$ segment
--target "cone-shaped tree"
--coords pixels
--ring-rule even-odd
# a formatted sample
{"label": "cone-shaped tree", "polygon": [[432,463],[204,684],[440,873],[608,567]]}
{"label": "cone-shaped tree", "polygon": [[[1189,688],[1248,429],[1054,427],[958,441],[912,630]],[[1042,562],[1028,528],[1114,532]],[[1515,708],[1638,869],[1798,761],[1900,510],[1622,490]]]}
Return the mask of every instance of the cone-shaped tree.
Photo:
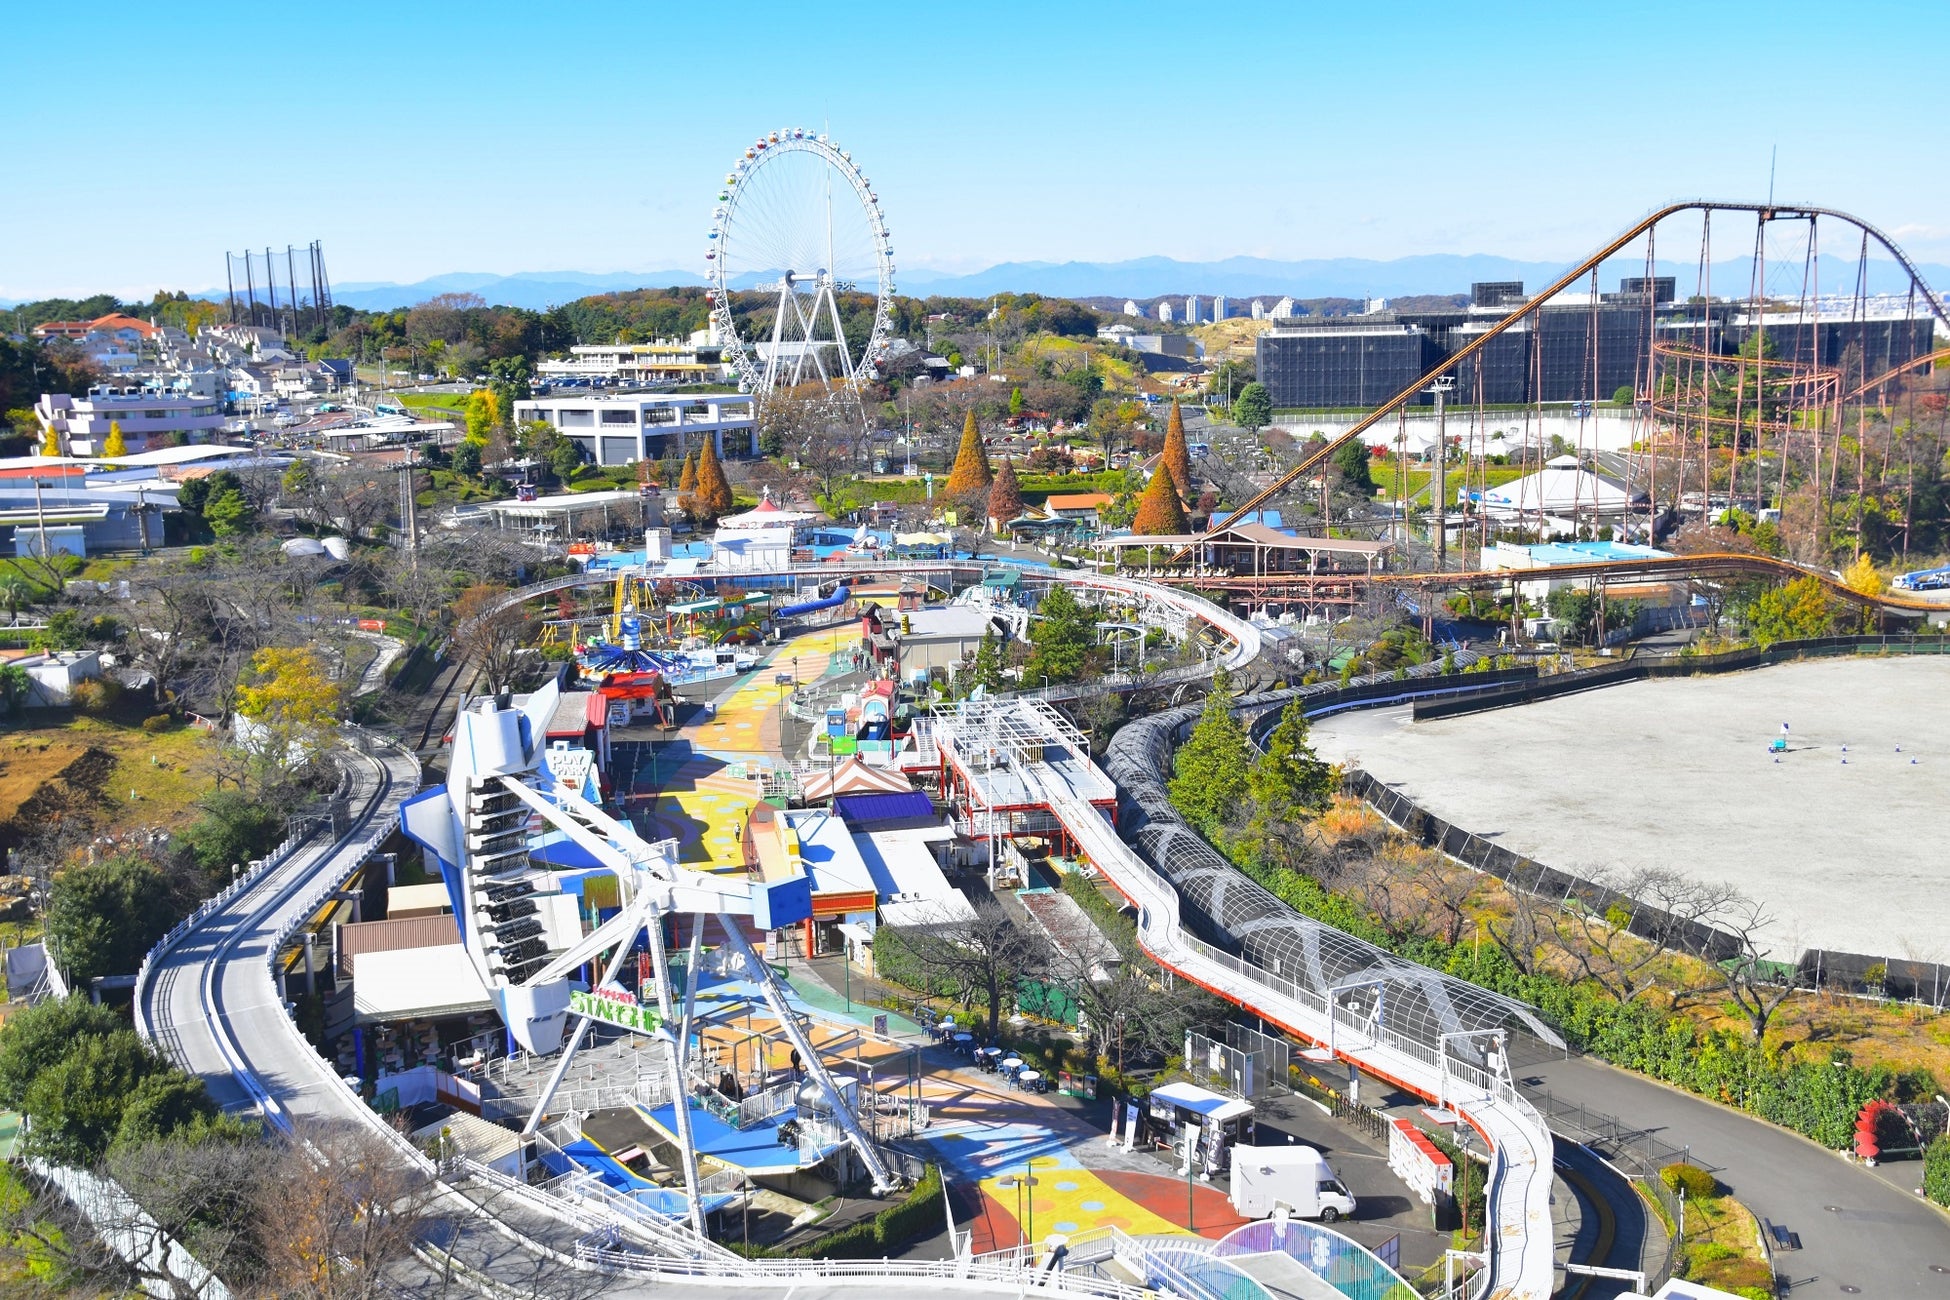
{"label": "cone-shaped tree", "polygon": [[1134,534],[1149,536],[1177,535],[1187,532],[1188,522],[1170,473],[1161,465],[1154,474],[1141,497],[1132,527]]}
{"label": "cone-shaped tree", "polygon": [[39,454],[44,457],[59,457],[63,454],[58,435],[51,425],[45,431]]}
{"label": "cone-shaped tree", "polygon": [[966,415],[962,437],[956,459],[945,486],[946,495],[958,502],[966,501],[979,503],[990,488],[994,476],[979,434],[974,413],[971,409]]}
{"label": "cone-shaped tree", "polygon": [[686,456],[681,472],[677,489],[678,506],[689,518],[695,518],[698,511],[696,498],[697,480],[696,455],[693,453]]}
{"label": "cone-shaped tree", "polygon": [[1178,402],[1174,400],[1170,410],[1166,435],[1161,454],[1161,464],[1168,470],[1181,498],[1189,500],[1194,496],[1192,470],[1181,410]]}
{"label": "cone-shaped tree", "polygon": [[701,508],[709,518],[714,519],[730,511],[735,503],[735,499],[716,452],[715,439],[707,436],[700,451],[697,469],[696,494]]}
{"label": "cone-shaped tree", "polygon": [[101,453],[106,457],[117,458],[126,456],[128,451],[126,442],[118,421],[111,421],[110,429]]}
{"label": "cone-shaped tree", "polygon": [[1008,522],[1021,514],[1024,506],[1018,479],[1011,459],[1005,458],[991,486],[988,499],[988,514],[998,531],[1002,530]]}

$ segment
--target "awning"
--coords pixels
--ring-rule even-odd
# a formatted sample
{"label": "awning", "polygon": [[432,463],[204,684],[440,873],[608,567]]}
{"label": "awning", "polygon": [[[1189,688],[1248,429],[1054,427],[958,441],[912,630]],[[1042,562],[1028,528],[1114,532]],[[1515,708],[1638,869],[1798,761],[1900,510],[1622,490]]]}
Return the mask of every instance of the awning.
{"label": "awning", "polygon": [[836,795],[859,793],[903,793],[913,788],[908,778],[897,769],[872,767],[855,755],[847,757],[829,771],[817,772],[803,779],[801,786],[803,797],[809,803],[824,801]]}
{"label": "awning", "polygon": [[1180,1109],[1191,1111],[1207,1119],[1222,1122],[1252,1114],[1253,1108],[1249,1103],[1187,1083],[1173,1083],[1151,1090],[1151,1099],[1165,1101]]}

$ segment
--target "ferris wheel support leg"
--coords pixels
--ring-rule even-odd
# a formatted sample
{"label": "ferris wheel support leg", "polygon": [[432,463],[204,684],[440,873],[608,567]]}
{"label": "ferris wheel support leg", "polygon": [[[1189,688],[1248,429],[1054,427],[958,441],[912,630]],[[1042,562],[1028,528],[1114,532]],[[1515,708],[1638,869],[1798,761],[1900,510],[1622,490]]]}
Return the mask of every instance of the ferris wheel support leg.
{"label": "ferris wheel support leg", "polygon": [[747,969],[754,977],[767,1004],[778,1018],[784,1031],[799,1054],[802,1065],[821,1090],[832,1109],[834,1117],[862,1159],[872,1180],[876,1193],[884,1193],[898,1185],[875,1146],[867,1137],[785,999],[772,970],[757,957],[732,917],[720,913],[718,920],[727,942],[741,957]]}
{"label": "ferris wheel support leg", "polygon": [[858,376],[848,349],[843,328],[837,306],[837,299],[829,280],[826,287],[826,303],[835,336],[837,350],[843,378],[851,385],[857,388]]}
{"label": "ferris wheel support leg", "polygon": [[[689,1215],[693,1229],[702,1237],[705,1233],[696,1151],[691,1125],[686,1065],[670,1030],[672,1011],[668,980],[669,970],[662,930],[662,912],[653,908],[645,919],[644,930],[649,942],[654,968],[654,981],[662,1024],[656,1036],[664,1042],[673,1093],[673,1108],[681,1164],[689,1206]],[[631,945],[626,943],[621,946],[626,951]],[[694,985],[696,978],[692,975],[689,982]]]}

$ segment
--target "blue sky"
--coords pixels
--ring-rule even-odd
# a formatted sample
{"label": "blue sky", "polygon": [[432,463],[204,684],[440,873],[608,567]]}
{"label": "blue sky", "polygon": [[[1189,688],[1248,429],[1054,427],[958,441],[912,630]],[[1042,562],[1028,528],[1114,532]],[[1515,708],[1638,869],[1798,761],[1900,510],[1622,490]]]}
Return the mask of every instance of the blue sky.
{"label": "blue sky", "polygon": [[1950,48],[1950,5],[1373,3],[854,5],[535,3],[78,6],[7,0],[8,74],[0,173],[16,183],[0,208],[0,296],[221,285],[223,251],[322,239],[335,281],[412,280],[447,271],[700,269],[713,196],[726,167],[762,130],[827,124],[874,178],[903,265],[962,271],[1010,260],[1374,257],[1477,252],[1570,261],[1648,208],[1678,196],[1763,197],[1778,145],[1778,197],[1847,209],[1888,230],[1920,260],[1950,261],[1950,182],[1929,72]]}

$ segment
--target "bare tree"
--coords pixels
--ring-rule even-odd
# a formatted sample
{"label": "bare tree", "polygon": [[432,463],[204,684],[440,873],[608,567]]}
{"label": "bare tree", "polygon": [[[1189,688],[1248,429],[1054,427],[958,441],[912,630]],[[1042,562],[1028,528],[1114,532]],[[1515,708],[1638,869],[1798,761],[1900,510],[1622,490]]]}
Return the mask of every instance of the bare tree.
{"label": "bare tree", "polygon": [[484,680],[490,694],[500,694],[512,687],[518,663],[517,654],[528,636],[534,620],[521,605],[500,606],[508,591],[482,583],[466,590],[455,604],[456,626],[453,637],[455,649],[462,659],[473,664]]}
{"label": "bare tree", "polygon": [[1731,939],[1731,952],[1702,951],[1698,955],[1711,962],[1724,984],[1725,991],[1746,1018],[1756,1042],[1761,1040],[1780,1005],[1803,985],[1799,965],[1767,958],[1764,935],[1773,926],[1773,918],[1762,904],[1728,887],[1724,899],[1709,916],[1713,927]]}
{"label": "bare tree", "polygon": [[950,918],[944,914],[941,920],[894,928],[896,935],[930,976],[958,988],[965,1003],[983,1002],[986,1006],[989,1036],[995,1035],[1006,1003],[1012,1003],[1017,979],[1039,973],[1047,967],[1048,945],[1016,924],[993,897],[985,897],[975,903],[973,917]]}
{"label": "bare tree", "polygon": [[[1610,896],[1602,910],[1586,907],[1566,907],[1558,917],[1563,950],[1580,971],[1621,1002],[1632,1002],[1663,981],[1670,985],[1679,976],[1671,954],[1695,951],[1701,933],[1738,895],[1729,885],[1698,882],[1667,868],[1641,868],[1622,873],[1594,873],[1588,877]],[[1682,998],[1691,990],[1673,986],[1674,998]]]}

